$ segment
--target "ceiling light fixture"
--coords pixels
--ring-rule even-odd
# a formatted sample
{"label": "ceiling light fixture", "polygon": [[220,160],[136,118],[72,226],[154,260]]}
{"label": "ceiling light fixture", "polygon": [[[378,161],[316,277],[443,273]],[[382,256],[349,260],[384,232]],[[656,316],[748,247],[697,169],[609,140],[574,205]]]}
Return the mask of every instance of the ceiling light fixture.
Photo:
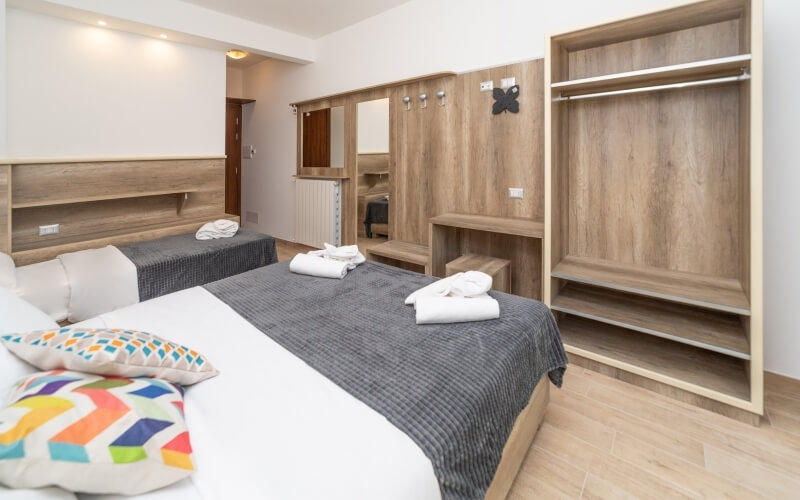
{"label": "ceiling light fixture", "polygon": [[98,25],[102,26],[106,26],[107,25],[106,21],[102,20],[98,20]]}
{"label": "ceiling light fixture", "polygon": [[163,39],[168,39],[168,36],[167,35],[162,33],[161,35],[160,33],[160,38]]}
{"label": "ceiling light fixture", "polygon": [[236,60],[241,59],[247,56],[249,54],[245,51],[234,49],[231,50],[227,51],[226,55],[231,58]]}

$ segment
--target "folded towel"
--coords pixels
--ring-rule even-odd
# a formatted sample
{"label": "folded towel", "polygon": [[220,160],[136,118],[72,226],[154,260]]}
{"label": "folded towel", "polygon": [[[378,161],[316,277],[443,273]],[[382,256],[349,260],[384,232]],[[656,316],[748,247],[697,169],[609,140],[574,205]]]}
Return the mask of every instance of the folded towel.
{"label": "folded towel", "polygon": [[499,318],[500,313],[498,301],[487,295],[483,295],[475,297],[421,297],[416,300],[416,324],[423,324],[454,323],[464,322],[481,321]]}
{"label": "folded towel", "polygon": [[365,256],[359,252],[357,245],[337,247],[326,242],[324,245],[325,249],[312,251],[307,254],[328,259],[346,262],[349,270],[355,269],[358,265],[366,261]]}
{"label": "folded towel", "polygon": [[414,305],[419,298],[426,297],[444,297],[449,295],[451,290],[451,283],[465,273],[457,273],[449,277],[441,279],[410,294],[405,300],[405,305]]}
{"label": "folded towel", "polygon": [[493,281],[492,277],[485,273],[478,271],[469,271],[459,274],[458,278],[454,280],[450,283],[450,296],[471,297],[485,294],[491,289]]}
{"label": "folded towel", "polygon": [[237,222],[225,219],[222,219],[204,224],[196,233],[196,240],[207,240],[232,237],[236,234],[239,228],[239,224]]}
{"label": "folded towel", "polygon": [[290,271],[295,273],[325,278],[332,278],[341,279],[347,274],[348,266],[346,262],[322,258],[316,256],[305,254],[297,254],[290,263]]}

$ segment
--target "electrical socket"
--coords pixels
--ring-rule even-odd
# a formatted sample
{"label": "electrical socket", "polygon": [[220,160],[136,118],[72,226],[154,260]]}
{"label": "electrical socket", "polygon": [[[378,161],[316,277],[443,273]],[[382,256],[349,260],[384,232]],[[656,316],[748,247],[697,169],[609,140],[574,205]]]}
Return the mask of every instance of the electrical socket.
{"label": "electrical socket", "polygon": [[490,92],[494,89],[493,81],[485,81],[480,83],[480,92]]}
{"label": "electrical socket", "polygon": [[55,234],[59,234],[60,230],[60,224],[53,224],[51,225],[43,225],[39,226],[39,236],[51,235]]}
{"label": "electrical socket", "polygon": [[522,188],[508,188],[508,197],[512,199],[523,199],[524,197],[524,189]]}

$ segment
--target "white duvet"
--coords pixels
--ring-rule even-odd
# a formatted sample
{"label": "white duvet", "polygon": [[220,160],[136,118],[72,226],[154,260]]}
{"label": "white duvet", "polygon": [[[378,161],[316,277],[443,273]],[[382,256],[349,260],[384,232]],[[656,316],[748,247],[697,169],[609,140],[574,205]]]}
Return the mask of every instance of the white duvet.
{"label": "white duvet", "polygon": [[[164,490],[137,497],[141,500],[214,500],[219,499],[340,500],[440,500],[439,487],[430,461],[413,441],[379,414],[342,389],[266,336],[203,288],[196,287],[111,312],[79,325],[133,328],[151,332],[190,346],[206,354],[221,372],[219,376],[190,387],[186,391],[186,413],[198,470],[191,478]],[[114,498],[79,495],[83,498]]]}

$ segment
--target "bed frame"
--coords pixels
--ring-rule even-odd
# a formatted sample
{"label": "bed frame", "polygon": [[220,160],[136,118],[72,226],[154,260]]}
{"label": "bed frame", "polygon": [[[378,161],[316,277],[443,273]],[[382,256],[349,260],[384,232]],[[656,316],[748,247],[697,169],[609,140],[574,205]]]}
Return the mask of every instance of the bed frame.
{"label": "bed frame", "polygon": [[515,480],[521,466],[532,444],[538,430],[542,423],[546,407],[549,401],[549,379],[546,374],[536,386],[533,392],[529,403],[517,418],[504,448],[501,460],[492,482],[485,496],[485,500],[504,500]]}

